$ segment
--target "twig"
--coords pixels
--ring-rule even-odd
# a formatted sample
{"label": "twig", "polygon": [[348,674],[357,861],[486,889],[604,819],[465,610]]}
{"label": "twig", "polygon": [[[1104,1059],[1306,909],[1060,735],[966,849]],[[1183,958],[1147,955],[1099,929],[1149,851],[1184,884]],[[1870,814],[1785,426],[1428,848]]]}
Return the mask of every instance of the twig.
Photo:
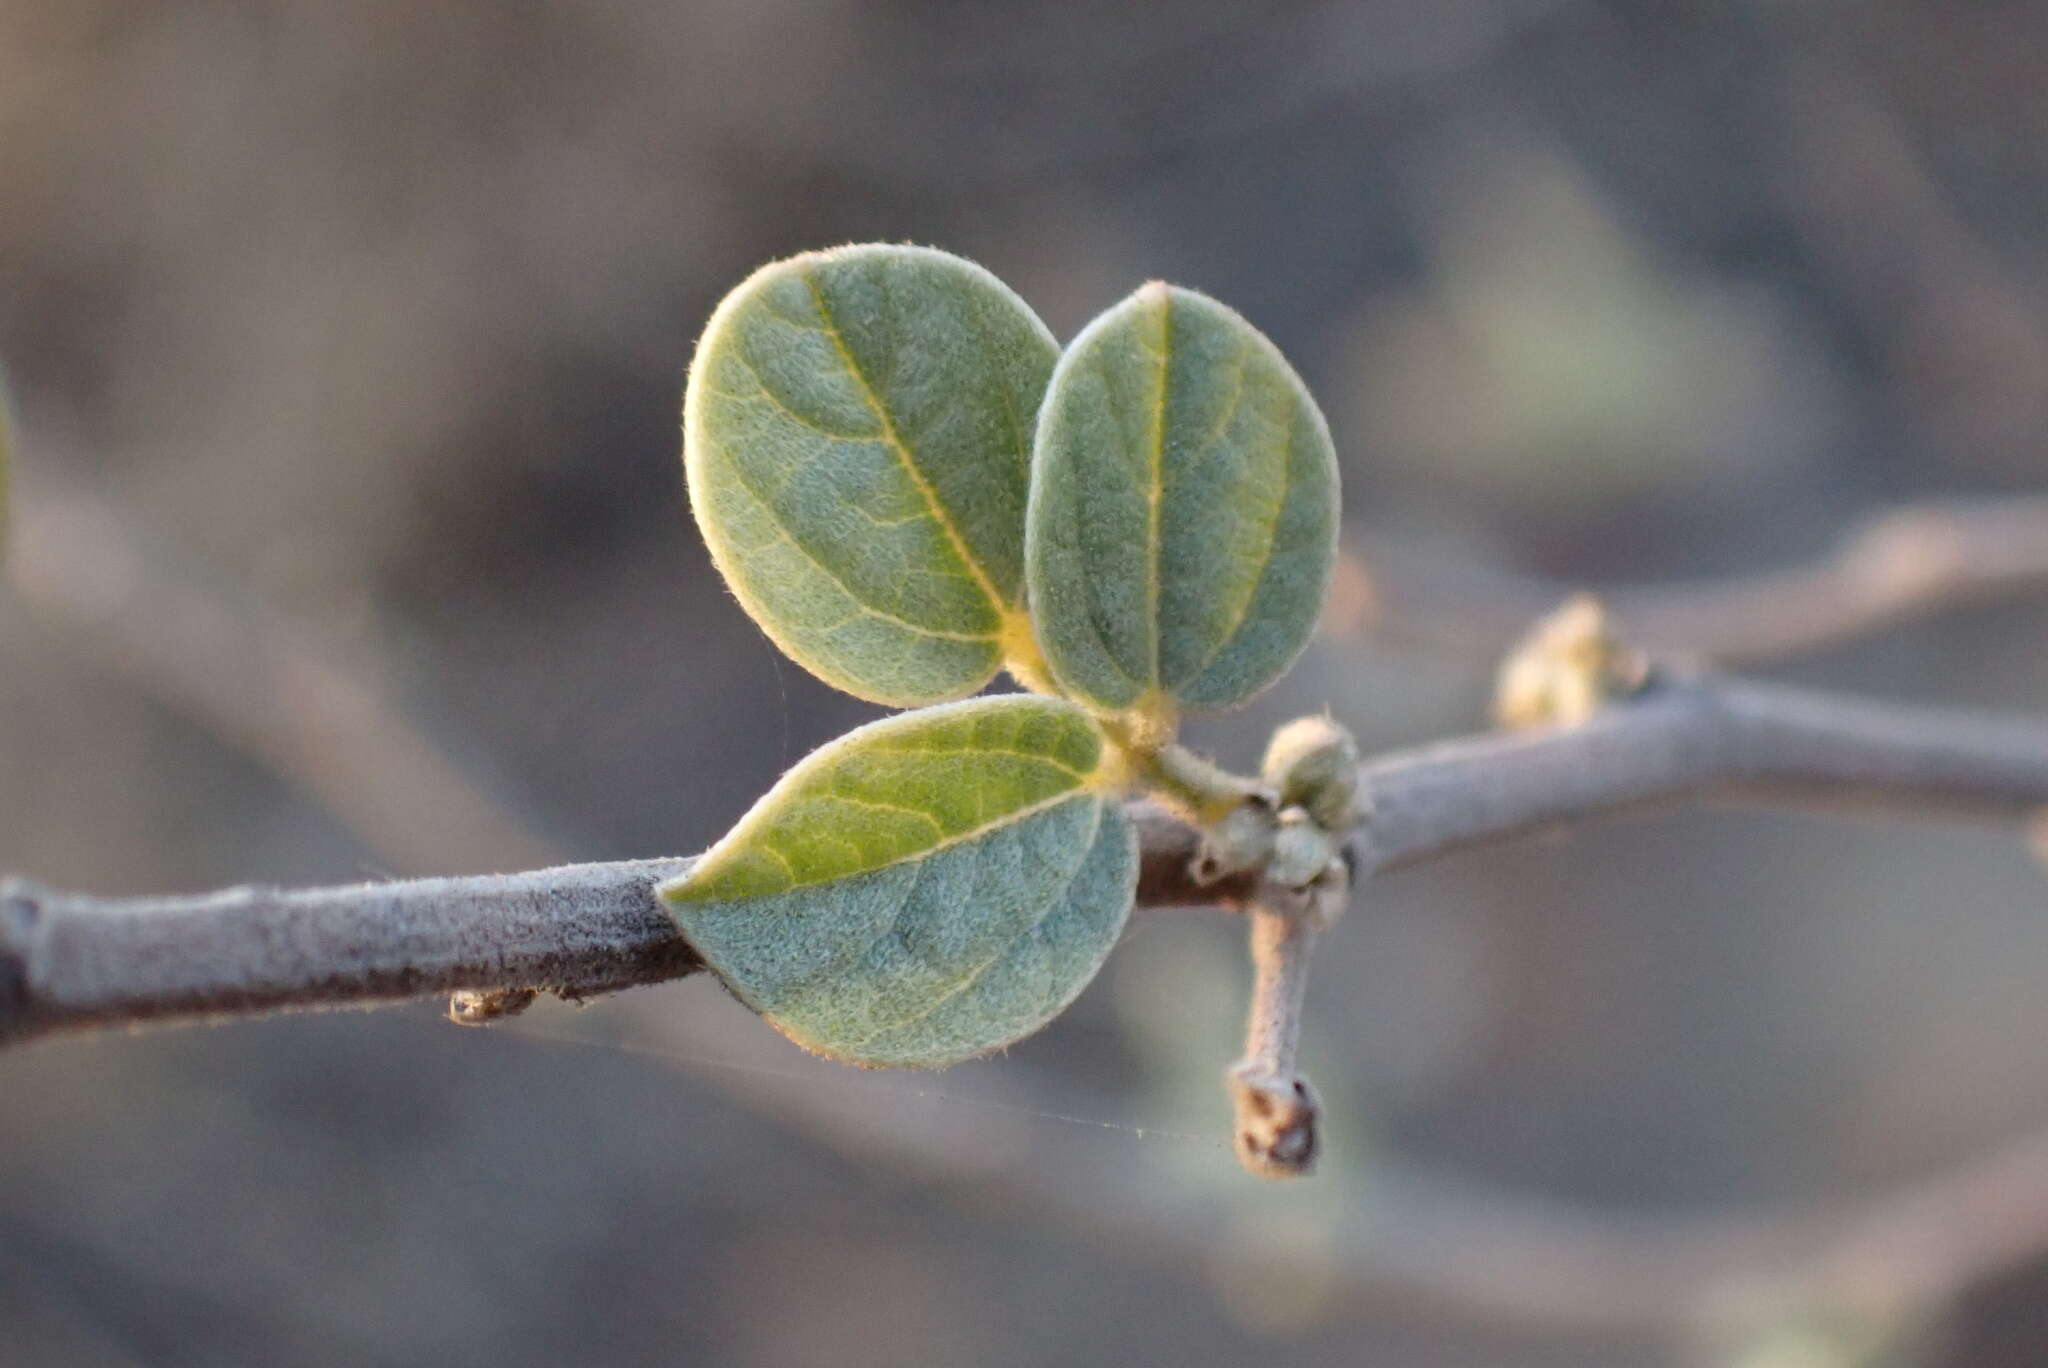
{"label": "twig", "polygon": [[[673,977],[698,967],[651,898],[651,884],[682,867],[673,860],[572,866],[532,873],[414,881],[292,892],[249,888],[192,898],[101,900],[12,883],[0,891],[0,1039],[20,1040],[60,1029],[282,1008],[364,1004],[462,989],[550,989],[577,997]],[[1361,875],[1643,802],[1713,795],[1764,803],[1876,804],[1915,813],[1938,809],[2023,822],[2048,805],[2048,726],[1704,678],[1658,685],[1572,729],[1475,738],[1366,762],[1360,772],[1357,866]],[[1154,905],[1242,903],[1242,885],[1202,886],[1189,874],[1196,836],[1159,811],[1141,809],[1141,901]]]}
{"label": "twig", "polygon": [[[21,878],[0,879],[0,1045],[61,1031],[300,1009],[382,1005],[428,996],[461,993],[456,1019],[474,1025],[511,1013],[507,1005],[538,989],[577,1000],[693,974],[704,967],[654,898],[654,886],[687,870],[688,857],[564,866],[519,874],[394,881],[298,890],[246,887],[193,896],[105,899],[51,890]],[[1134,805],[1133,816],[1146,844],[1139,893],[1146,904],[1228,903],[1246,891],[1243,880],[1198,887],[1187,873],[1195,835],[1157,807]]]}
{"label": "twig", "polygon": [[102,900],[53,892],[22,880],[0,881],[0,1042],[63,1029],[323,1006],[373,1005],[468,988],[545,988],[577,997],[688,974],[702,967],[652,897],[653,884],[682,872],[685,860],[565,866],[523,874],[373,883],[309,890],[238,888],[201,896]]}
{"label": "twig", "polygon": [[1250,1171],[1268,1177],[1304,1176],[1312,1172],[1320,1149],[1320,1098],[1296,1065],[1311,947],[1320,928],[1319,919],[1299,909],[1258,899],[1249,908],[1251,958],[1255,973],[1244,1058],[1231,1070],[1229,1078],[1234,1108],[1234,1142],[1240,1162]]}
{"label": "twig", "polygon": [[1910,815],[1946,812],[2022,823],[2048,804],[2048,724],[1900,705],[1729,679],[1704,678],[1656,685],[1571,729],[1470,738],[1366,762],[1361,773],[1361,802],[1367,814],[1358,839],[1360,873],[1378,872],[1418,862],[1461,847],[1573,822],[1618,808],[1685,797],[1725,798],[1751,805],[1877,808]]}

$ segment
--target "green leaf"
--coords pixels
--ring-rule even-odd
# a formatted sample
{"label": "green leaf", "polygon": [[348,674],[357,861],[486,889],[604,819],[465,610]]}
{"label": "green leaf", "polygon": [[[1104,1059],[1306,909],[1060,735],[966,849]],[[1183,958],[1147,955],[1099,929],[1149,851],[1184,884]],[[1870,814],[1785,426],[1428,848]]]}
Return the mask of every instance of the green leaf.
{"label": "green leaf", "polygon": [[740,999],[807,1050],[861,1065],[939,1067],[1005,1046],[1036,1031],[1066,1006],[1094,976],[1119,933],[1135,893],[1136,853],[1132,831],[1113,795],[1116,760],[1087,714],[1061,699],[1007,695],[930,708],[867,725],[816,751],[791,770],[690,872],[659,890],[685,936]]}
{"label": "green leaf", "polygon": [[1058,351],[1055,341],[1025,303],[986,270],[944,252],[908,246],[862,245],[798,256],[758,270],[721,302],[697,348],[684,401],[685,460],[694,514],[719,568],[751,616],[788,655],[831,684],[870,701],[909,707],[977,692],[1011,656],[1035,666],[1036,654],[1023,604],[1022,544],[1033,420]]}
{"label": "green leaf", "polygon": [[1322,603],[1334,557],[1339,493],[1334,451],[1324,420],[1304,385],[1272,344],[1238,314],[1201,294],[1153,282],[1095,320],[1069,346],[1055,369],[1039,418],[1027,534],[1027,579],[1038,638],[1053,676],[1069,695],[1101,711],[1133,711],[1168,723],[1181,707],[1214,709],[1240,704],[1278,679],[1306,643]]}

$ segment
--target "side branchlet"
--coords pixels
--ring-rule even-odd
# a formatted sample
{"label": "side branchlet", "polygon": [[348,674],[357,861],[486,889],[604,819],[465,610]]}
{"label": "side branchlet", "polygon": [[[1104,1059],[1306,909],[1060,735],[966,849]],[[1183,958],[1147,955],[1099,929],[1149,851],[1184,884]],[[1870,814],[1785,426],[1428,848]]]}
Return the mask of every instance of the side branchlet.
{"label": "side branchlet", "polygon": [[1648,657],[1617,634],[1603,602],[1590,594],[1579,594],[1536,623],[1504,659],[1497,680],[1492,714],[1499,725],[1514,729],[1581,724],[1606,703],[1638,693],[1651,681]]}
{"label": "side branchlet", "polygon": [[1145,787],[1201,827],[1203,838],[1191,872],[1198,882],[1209,883],[1234,875],[1256,873],[1255,891],[1247,903],[1254,977],[1245,1055],[1229,1072],[1236,1152],[1247,1170],[1266,1177],[1301,1176],[1311,1172],[1319,1149],[1320,1102],[1312,1085],[1296,1068],[1309,956],[1315,937],[1342,915],[1351,890],[1344,843],[1358,820],[1358,749],[1347,731],[1326,716],[1295,721],[1275,734],[1257,780],[1233,775],[1173,744],[1151,753],[1140,770]]}
{"label": "side branchlet", "polygon": [[1244,1056],[1229,1072],[1234,1108],[1234,1146],[1240,1161],[1250,1172],[1267,1177],[1296,1177],[1311,1174],[1320,1149],[1320,1099],[1297,1063],[1309,959],[1316,936],[1341,916],[1349,896],[1348,868],[1340,858],[1333,858],[1305,888],[1287,888],[1268,880],[1250,905],[1250,950],[1255,974]]}

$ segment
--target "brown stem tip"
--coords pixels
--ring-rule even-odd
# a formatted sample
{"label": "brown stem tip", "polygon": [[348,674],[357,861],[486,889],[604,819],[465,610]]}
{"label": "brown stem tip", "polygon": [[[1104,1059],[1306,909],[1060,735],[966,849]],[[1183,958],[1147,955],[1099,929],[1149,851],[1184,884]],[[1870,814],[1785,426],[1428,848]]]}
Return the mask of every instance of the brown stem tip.
{"label": "brown stem tip", "polygon": [[1305,1176],[1312,1172],[1318,1154],[1320,1103],[1314,1089],[1304,1077],[1261,1072],[1249,1061],[1232,1069],[1230,1080],[1236,1113],[1235,1148],[1240,1162],[1250,1171],[1261,1176],[1281,1178]]}

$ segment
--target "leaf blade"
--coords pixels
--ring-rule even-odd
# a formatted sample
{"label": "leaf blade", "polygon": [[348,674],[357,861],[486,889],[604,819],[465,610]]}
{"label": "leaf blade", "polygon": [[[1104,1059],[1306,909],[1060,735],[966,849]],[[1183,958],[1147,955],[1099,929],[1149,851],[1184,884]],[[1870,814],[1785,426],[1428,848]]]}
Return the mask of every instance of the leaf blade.
{"label": "leaf blade", "polygon": [[1048,388],[1037,431],[1026,545],[1027,577],[1039,640],[1052,673],[1069,693],[1102,711],[1231,707],[1258,693],[1282,673],[1307,642],[1334,564],[1337,494],[1334,446],[1309,392],[1271,343],[1234,312],[1196,292],[1157,284],[1146,286],[1090,324],[1064,353]]}
{"label": "leaf blade", "polygon": [[688,874],[659,890],[684,934],[742,1000],[807,1049],[860,1064],[936,1067],[1004,1046],[1041,1026],[1087,984],[1120,931],[1135,885],[1135,843],[1127,821],[1103,791],[1104,755],[1099,733],[1081,710],[1060,700],[1012,696],[938,707],[869,725],[805,758]]}
{"label": "leaf blade", "polygon": [[964,696],[983,686],[1018,642],[1030,640],[1023,609],[1022,539],[1032,420],[1058,348],[1030,308],[982,268],[932,249],[869,244],[800,256],[765,266],[725,297],[698,345],[684,398],[685,460],[694,514],[719,568],[749,613],[790,657],[836,686],[873,701],[908,706]]}

